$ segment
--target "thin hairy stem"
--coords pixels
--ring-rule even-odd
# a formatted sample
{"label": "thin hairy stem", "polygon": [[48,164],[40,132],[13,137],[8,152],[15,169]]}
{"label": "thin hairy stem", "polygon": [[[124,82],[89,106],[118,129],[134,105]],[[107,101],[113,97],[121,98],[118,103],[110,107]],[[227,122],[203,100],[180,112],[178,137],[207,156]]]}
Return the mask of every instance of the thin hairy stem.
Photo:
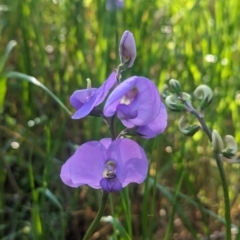
{"label": "thin hairy stem", "polygon": [[199,115],[199,114],[193,107],[190,102],[186,101],[184,101],[185,106],[186,106],[188,111],[189,111],[197,118],[200,123],[203,130],[204,130],[208,137],[211,143],[212,139],[212,134],[210,130],[206,124],[203,117]]}

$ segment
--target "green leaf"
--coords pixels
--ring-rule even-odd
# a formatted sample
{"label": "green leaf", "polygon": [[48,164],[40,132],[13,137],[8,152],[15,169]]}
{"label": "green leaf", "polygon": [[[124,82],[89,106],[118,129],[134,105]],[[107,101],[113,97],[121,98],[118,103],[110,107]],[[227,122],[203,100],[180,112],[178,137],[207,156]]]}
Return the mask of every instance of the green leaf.
{"label": "green leaf", "polygon": [[0,75],[0,112],[1,114],[3,110],[3,106],[4,102],[7,89],[7,86],[6,81],[7,81],[6,77]]}
{"label": "green leaf", "polygon": [[71,114],[71,113],[68,109],[56,95],[44,85],[38,80],[36,78],[22,73],[11,71],[6,74],[7,78],[15,78],[28,81],[29,82],[41,88],[57,102],[59,106],[63,108],[70,116]]}
{"label": "green leaf", "polygon": [[[157,188],[171,201],[173,197],[172,193],[170,191],[174,192],[180,197],[180,198],[184,199],[184,200],[197,208],[199,207],[199,203],[195,202],[192,198],[183,193],[179,192],[176,193],[175,190],[176,189],[171,189],[167,190],[166,188],[159,184],[157,184]],[[203,211],[220,222],[224,224],[226,224],[225,219],[224,219],[215,213],[210,210],[206,209],[208,208],[203,208]],[[234,224],[232,224],[232,227],[236,228],[238,227]],[[153,179],[151,179],[149,180],[153,181]]]}
{"label": "green leaf", "polygon": [[11,40],[7,45],[7,47],[6,47],[4,55],[1,57],[0,62],[0,74],[2,73],[6,62],[7,61],[10,54],[13,48],[16,46],[17,42],[15,40]]}
{"label": "green leaf", "polygon": [[57,198],[49,189],[45,188],[38,188],[38,190],[37,188],[38,192],[43,193],[56,207],[61,210],[63,209],[61,204]]}

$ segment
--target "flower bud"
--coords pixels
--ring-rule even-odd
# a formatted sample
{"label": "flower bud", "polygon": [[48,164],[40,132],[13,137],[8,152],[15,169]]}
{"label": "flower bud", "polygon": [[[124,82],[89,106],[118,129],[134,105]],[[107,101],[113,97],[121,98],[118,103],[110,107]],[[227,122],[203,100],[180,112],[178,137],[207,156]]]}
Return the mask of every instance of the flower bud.
{"label": "flower bud", "polygon": [[177,97],[177,96],[172,94],[172,95],[167,96],[165,100],[166,105],[170,110],[179,112],[182,111],[186,110],[185,105],[180,102]]}
{"label": "flower bud", "polygon": [[167,96],[171,95],[171,91],[170,93],[169,88],[167,84],[164,84],[163,87],[161,97],[162,95],[163,99],[166,99]]}
{"label": "flower bud", "polygon": [[189,125],[189,122],[186,116],[184,115],[179,119],[178,126],[179,130],[185,135],[190,136],[192,136],[200,129],[202,128],[198,125]]}
{"label": "flower bud", "polygon": [[185,92],[182,92],[181,94],[181,98],[182,100],[190,102],[192,97],[191,96],[191,95]]}
{"label": "flower bud", "polygon": [[127,64],[128,68],[132,67],[133,64],[136,57],[136,47],[135,40],[133,34],[129,31],[126,30],[123,34],[119,45],[119,51],[120,59],[122,64]]}
{"label": "flower bud", "polygon": [[211,89],[206,85],[201,85],[197,87],[194,92],[194,96],[200,100],[201,100],[200,105],[200,109],[202,110],[207,107],[208,107],[211,102],[213,97],[213,93]]}
{"label": "flower bud", "polygon": [[221,137],[217,131],[215,130],[213,130],[212,133],[212,150],[216,153],[221,153],[221,152],[223,149],[223,142]]}
{"label": "flower bud", "polygon": [[169,84],[177,95],[179,95],[182,91],[182,89],[179,81],[174,79],[171,79],[169,82]]}
{"label": "flower bud", "polygon": [[225,142],[227,146],[222,152],[223,156],[227,158],[232,158],[237,152],[237,144],[234,138],[232,138],[234,137],[230,135],[226,135],[224,141],[225,139]]}

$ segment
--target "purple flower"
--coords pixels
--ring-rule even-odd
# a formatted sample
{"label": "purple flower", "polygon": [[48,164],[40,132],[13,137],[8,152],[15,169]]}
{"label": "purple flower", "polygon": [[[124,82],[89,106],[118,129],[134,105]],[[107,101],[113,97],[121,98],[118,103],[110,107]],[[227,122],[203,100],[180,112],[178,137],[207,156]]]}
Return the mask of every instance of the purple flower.
{"label": "purple flower", "polygon": [[142,126],[140,126],[137,130],[137,132],[141,134],[144,138],[148,138],[146,139],[152,138],[159,134],[163,132],[167,126],[167,113],[165,105],[161,102],[160,109],[160,110],[156,118],[151,122],[146,125]]}
{"label": "purple flower", "polygon": [[124,5],[124,0],[106,0],[106,9],[107,11],[111,11],[119,9],[122,9]]}
{"label": "purple flower", "polygon": [[133,64],[136,57],[136,45],[135,40],[133,35],[130,31],[126,30],[123,34],[121,39],[120,41],[119,48],[119,52],[121,63],[126,64],[124,63],[128,63],[128,68],[132,67]]}
{"label": "purple flower", "polygon": [[92,141],[85,143],[79,147],[73,155],[66,162],[62,167],[60,177],[65,184],[71,187],[78,187],[85,184],[97,189],[101,188],[105,191],[110,192],[120,191],[125,186],[132,182],[139,183],[143,182],[147,175],[148,167],[148,163],[146,155],[143,149],[135,142],[129,139],[118,139],[111,142],[111,139],[102,139],[100,142],[96,141]]}
{"label": "purple flower", "polygon": [[72,118],[74,119],[78,119],[82,118],[86,116],[93,110],[95,106],[97,106],[103,102],[110,89],[111,89],[116,82],[116,72],[112,72],[111,74],[101,87],[97,88],[90,88],[76,91],[71,95],[70,100],[71,105],[77,110],[73,115]]}
{"label": "purple flower", "polygon": [[113,116],[116,113],[118,117],[126,127],[131,128],[135,126],[144,126],[150,123],[155,120],[158,115],[162,105],[159,93],[157,88],[155,84],[147,78],[134,76],[134,77],[129,78],[116,87],[113,91],[108,98],[104,107],[104,115],[107,117]]}

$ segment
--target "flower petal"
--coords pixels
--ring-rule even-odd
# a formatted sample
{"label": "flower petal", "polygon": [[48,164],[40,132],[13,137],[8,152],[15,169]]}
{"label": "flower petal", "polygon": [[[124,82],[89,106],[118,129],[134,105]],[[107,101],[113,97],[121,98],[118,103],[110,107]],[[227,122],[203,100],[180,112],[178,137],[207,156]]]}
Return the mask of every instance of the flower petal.
{"label": "flower petal", "polygon": [[102,179],[106,161],[107,157],[106,153],[106,148],[99,142],[95,141],[91,141],[84,144],[79,147],[73,155],[67,161],[63,166],[61,172],[61,177],[64,183],[68,184],[67,185],[76,187],[81,185],[86,184],[94,188],[101,188],[100,184],[100,180]]}
{"label": "flower petal", "polygon": [[76,187],[80,186],[79,184],[75,184],[72,182],[70,170],[70,161],[68,161],[62,166],[61,170],[60,177],[65,184],[71,187]]}
{"label": "flower petal", "polygon": [[89,98],[96,92],[97,88],[89,88],[91,89],[86,89],[78,90],[73,93],[70,98],[70,102],[73,107],[77,110],[85,103],[88,98]]}
{"label": "flower petal", "polygon": [[82,107],[81,107],[72,115],[72,119],[78,119],[82,118],[86,116],[92,111],[96,104],[95,104],[97,97],[96,93],[97,93],[96,91],[95,94],[91,97],[90,97],[89,101],[83,104]]}
{"label": "flower petal", "polygon": [[119,139],[114,141],[113,141],[111,145],[109,146],[108,150],[110,157],[116,161],[118,163],[116,175],[123,187],[127,185],[131,182],[139,183],[143,182],[147,175],[148,167],[148,161],[145,153],[143,149],[135,142],[129,139]]}
{"label": "flower petal", "polygon": [[96,105],[98,105],[103,102],[110,89],[113,87],[117,80],[116,76],[117,74],[117,72],[115,71],[113,72],[112,72],[108,78],[98,90],[98,97],[96,103]]}
{"label": "flower petal", "polygon": [[100,184],[103,190],[109,192],[116,192],[121,191],[122,187],[122,185],[119,180],[115,178],[111,179],[106,178],[102,178],[100,182]]}
{"label": "flower petal", "polygon": [[138,114],[137,110],[133,109],[129,106],[124,104],[119,104],[117,107],[117,115],[119,119],[124,120],[129,119],[136,118]]}
{"label": "flower petal", "polygon": [[110,138],[104,138],[100,140],[100,141],[106,149],[107,149],[112,142],[112,139]]}
{"label": "flower petal", "polygon": [[142,126],[140,126],[137,130],[138,133],[142,134],[144,138],[148,138],[146,139],[152,138],[159,134],[163,132],[167,126],[167,113],[165,105],[161,102],[161,105],[159,113],[155,119],[153,121],[146,125]]}
{"label": "flower petal", "polygon": [[137,183],[139,184],[143,182],[147,176],[148,166],[147,158],[144,162],[143,159],[133,158],[135,159],[129,159],[123,167],[120,180],[122,184],[123,187],[127,186],[128,184],[132,182]]}
{"label": "flower petal", "polygon": [[110,117],[114,115],[116,111],[117,106],[120,102],[123,96],[129,91],[133,88],[135,82],[133,80],[137,77],[131,77],[123,82],[115,88],[108,98],[104,107],[104,114],[106,117]]}

